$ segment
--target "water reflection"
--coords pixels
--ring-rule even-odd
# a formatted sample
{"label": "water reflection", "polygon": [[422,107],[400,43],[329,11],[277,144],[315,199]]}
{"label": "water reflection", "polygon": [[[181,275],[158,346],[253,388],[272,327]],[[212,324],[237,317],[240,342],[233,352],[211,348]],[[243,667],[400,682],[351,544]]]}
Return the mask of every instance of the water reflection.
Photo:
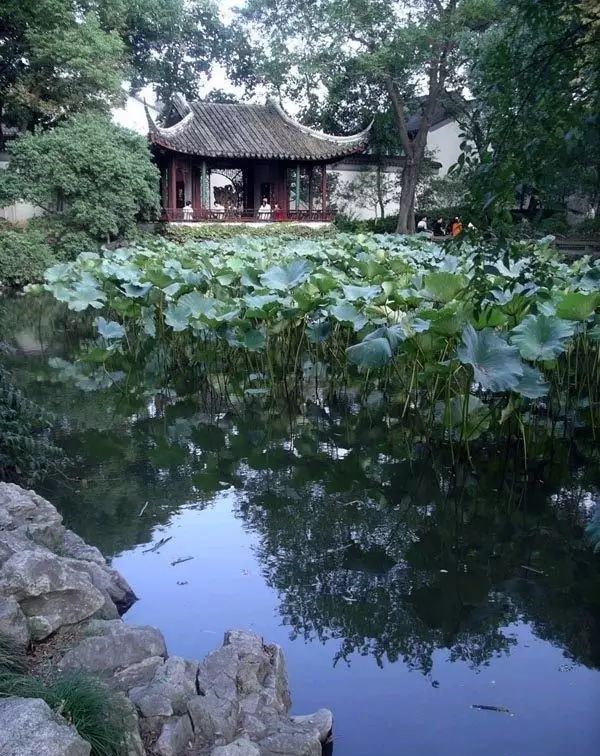
{"label": "water reflection", "polygon": [[272,411],[262,408],[259,400],[225,412],[199,391],[182,401],[157,384],[157,371],[147,363],[110,390],[83,390],[66,373],[49,366],[48,357],[68,357],[86,331],[86,321],[65,320],[64,312],[52,312],[52,327],[37,328],[35,340],[24,322],[3,328],[16,350],[8,360],[20,387],[57,415],[55,437],[77,463],[62,478],[44,481],[40,488],[62,511],[68,525],[111,556],[151,540],[153,533],[190,502],[200,508],[213,502],[221,490],[234,490],[237,515],[258,539],[257,553],[267,584],[278,591],[280,616],[296,637],[336,641],[335,663],[351,663],[354,655],[370,656],[380,665],[397,661],[429,675],[436,650],[447,649],[451,660],[462,660],[477,669],[497,656],[509,654],[517,640],[509,627],[519,621],[529,622],[537,635],[561,647],[570,658],[589,667],[600,667],[600,562],[583,541],[583,530],[598,490],[598,447],[583,434],[571,442],[540,439],[538,447],[529,450],[530,462],[526,472],[515,446],[473,448],[471,459],[458,459],[447,446],[427,447],[396,419],[383,412],[346,403],[332,407],[306,402]]}

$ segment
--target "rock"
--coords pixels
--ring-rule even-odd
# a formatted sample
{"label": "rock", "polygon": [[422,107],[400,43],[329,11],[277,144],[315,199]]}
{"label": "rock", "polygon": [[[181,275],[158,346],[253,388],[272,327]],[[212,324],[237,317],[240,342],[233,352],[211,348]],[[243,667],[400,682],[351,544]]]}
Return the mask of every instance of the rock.
{"label": "rock", "polygon": [[188,702],[188,710],[196,737],[201,744],[211,745],[217,743],[226,743],[232,740],[236,734],[239,711],[239,703],[235,695],[222,699],[215,692],[211,691],[205,695],[192,697]]}
{"label": "rock", "polygon": [[32,491],[23,489],[14,484],[0,483],[0,529],[14,532],[27,538],[37,544],[54,550],[62,540],[65,530],[62,524],[62,518],[53,505]]}
{"label": "rock", "polygon": [[79,536],[70,530],[66,529],[61,540],[57,545],[55,552],[59,555],[79,560],[92,562],[102,566],[106,566],[106,561],[104,557],[96,547],[89,545]]}
{"label": "rock", "polygon": [[261,756],[259,749],[256,745],[246,738],[242,737],[237,739],[228,745],[222,746],[218,746],[211,751],[210,756]]}
{"label": "rock", "polygon": [[90,756],[91,746],[77,734],[76,730],[57,714],[53,712],[45,702],[39,699],[6,698],[0,700],[0,753],[4,756]]}
{"label": "rock", "polygon": [[125,733],[126,756],[145,756],[145,749],[140,735],[139,722],[136,708],[125,695],[121,695],[123,707],[128,711],[130,715],[131,727]]}
{"label": "rock", "polygon": [[110,619],[117,618],[128,609],[138,599],[125,579],[116,571],[105,565],[100,565],[94,562],[67,558],[65,562],[74,569],[84,572],[89,578],[93,585],[105,595],[105,612],[101,619]]}
{"label": "rock", "polygon": [[30,638],[29,630],[25,616],[16,600],[11,597],[7,598],[0,598],[0,637],[4,637],[8,638],[20,646],[25,646],[29,644]]}
{"label": "rock", "polygon": [[313,714],[291,717],[292,723],[313,729],[318,733],[319,740],[323,743],[327,742],[333,727],[333,715],[331,711],[327,709],[320,709]]}
{"label": "rock", "polygon": [[160,735],[152,751],[161,756],[179,756],[185,752],[194,738],[194,733],[189,716],[186,714],[179,717],[174,717],[170,719],[164,724]]}
{"label": "rock", "polygon": [[143,717],[181,715],[187,711],[187,701],[197,694],[196,679],[198,664],[179,657],[169,657],[163,665],[158,668],[153,679],[148,685],[132,688],[129,693],[129,697],[136,705]]}
{"label": "rock", "polygon": [[164,664],[164,658],[157,656],[152,656],[115,673],[108,681],[111,686],[126,693],[133,688],[148,685],[152,680],[158,668]]}
{"label": "rock", "polygon": [[281,720],[277,728],[259,741],[260,756],[322,756],[322,744],[316,730],[296,724],[289,720]]}
{"label": "rock", "polygon": [[42,640],[62,626],[77,623],[91,616],[105,604],[105,596],[93,586],[87,575],[73,569],[61,558],[43,550],[32,550],[13,554],[3,565],[0,571],[0,595],[16,599],[27,619],[32,638],[36,640]]}
{"label": "rock", "polygon": [[155,627],[128,625],[120,620],[105,621],[91,620],[85,630],[87,635],[73,648],[67,651],[59,662],[59,667],[64,670],[84,669],[93,672],[111,676],[118,671],[142,662],[149,657],[165,657],[167,653],[164,638]]}

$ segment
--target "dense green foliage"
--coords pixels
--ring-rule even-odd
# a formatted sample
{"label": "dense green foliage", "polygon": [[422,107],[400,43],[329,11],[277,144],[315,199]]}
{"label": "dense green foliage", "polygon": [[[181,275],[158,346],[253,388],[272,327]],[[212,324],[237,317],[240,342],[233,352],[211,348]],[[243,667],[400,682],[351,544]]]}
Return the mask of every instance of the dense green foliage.
{"label": "dense green foliage", "polygon": [[[462,41],[466,64],[465,83],[474,99],[459,117],[466,139],[460,165],[467,176],[471,192],[471,202],[487,209],[492,222],[506,218],[506,211],[525,200],[525,208],[533,218],[540,206],[565,210],[573,194],[582,197],[598,210],[600,200],[600,125],[599,121],[600,43],[600,10],[597,3],[580,0],[547,0],[543,3],[497,0],[496,4],[501,12],[482,34],[465,37]],[[535,197],[530,205],[529,196]]]}
{"label": "dense green foliage", "polygon": [[58,260],[47,240],[47,236],[42,229],[34,227],[25,230],[11,227],[7,225],[0,225],[0,286],[20,286],[29,283],[42,280],[44,271]]}
{"label": "dense green foliage", "polygon": [[64,462],[64,453],[49,440],[47,433],[52,424],[53,419],[34,402],[24,397],[23,393],[14,386],[4,368],[0,365],[0,480],[7,480],[26,484],[30,484],[50,471],[59,469]]}
{"label": "dense green foliage", "polygon": [[[49,269],[45,288],[75,311],[96,310],[97,343],[91,343],[79,366],[56,366],[76,372],[81,380],[104,385],[124,379],[123,361],[167,343],[185,364],[197,364],[219,375],[223,390],[231,395],[256,396],[287,394],[301,384],[327,386],[331,392],[344,389],[359,369],[365,397],[399,403],[404,414],[414,412],[455,437],[470,441],[489,429],[512,428],[524,434],[524,423],[570,424],[583,417],[595,428],[598,418],[600,322],[595,314],[600,302],[600,266],[583,261],[571,267],[557,261],[547,245],[517,244],[502,251],[456,245],[445,250],[425,240],[340,234],[328,240],[233,239],[229,241],[179,245],[167,242],[118,250],[111,255],[83,254],[74,262]],[[226,383],[242,367],[245,374],[242,386]]]}
{"label": "dense green foliage", "polygon": [[0,197],[5,203],[17,199],[24,199],[44,209],[47,223],[58,238],[69,233],[85,234],[93,243],[120,236],[134,229],[136,221],[152,217],[158,206],[158,171],[152,163],[145,140],[131,131],[112,124],[108,119],[90,113],[73,117],[50,131],[26,135],[9,146],[10,160],[8,169],[0,176]]}
{"label": "dense green foliage", "polygon": [[[167,224],[160,229],[161,234],[170,241],[183,243],[187,241],[214,241],[235,239],[240,237],[240,228],[232,225],[202,223],[192,226],[187,226]],[[275,223],[266,227],[256,228],[249,226],[242,231],[245,238],[278,238],[288,241],[296,239],[328,237],[335,234],[335,229],[328,227],[317,228],[291,223]]]}

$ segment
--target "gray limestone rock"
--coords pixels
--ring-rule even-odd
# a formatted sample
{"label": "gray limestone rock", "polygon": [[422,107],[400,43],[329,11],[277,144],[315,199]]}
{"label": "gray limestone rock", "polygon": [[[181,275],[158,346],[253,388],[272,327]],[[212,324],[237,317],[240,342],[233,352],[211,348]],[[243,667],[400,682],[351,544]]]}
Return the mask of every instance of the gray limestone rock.
{"label": "gray limestone rock", "polygon": [[142,715],[147,717],[181,715],[187,711],[187,701],[197,694],[196,679],[198,664],[179,657],[170,657],[158,668],[154,677],[148,685],[132,688],[129,693],[129,697],[136,705]]}
{"label": "gray limestone rock", "polygon": [[0,529],[14,532],[27,538],[37,544],[54,550],[62,540],[65,530],[62,524],[62,518],[53,505],[32,491],[24,489],[14,484],[6,483],[0,483]]}
{"label": "gray limestone rock", "polygon": [[129,666],[115,673],[113,677],[108,680],[109,685],[126,693],[133,688],[148,685],[152,680],[158,668],[164,664],[164,658],[157,656],[152,656],[138,663]]}
{"label": "gray limestone rock", "polygon": [[258,746],[245,737],[237,739],[228,745],[218,746],[211,751],[210,756],[260,756],[260,752]]}
{"label": "gray limestone rock", "polygon": [[59,555],[79,560],[93,562],[102,566],[106,565],[106,561],[104,557],[96,547],[89,545],[79,536],[70,530],[66,529],[62,537],[55,550]]}
{"label": "gray limestone rock", "polygon": [[25,616],[16,600],[13,597],[5,598],[0,597],[0,635],[8,638],[19,645],[24,646],[28,645],[30,638],[29,630]]}
{"label": "gray limestone rock", "polygon": [[265,737],[258,742],[260,756],[322,756],[322,744],[316,730],[295,724],[289,720],[281,720],[278,726]]}
{"label": "gray limestone rock", "polygon": [[39,699],[6,698],[0,700],[0,755],[5,756],[90,756],[91,746],[77,734],[76,730],[61,717],[52,711],[46,703]]}
{"label": "gray limestone rock", "polygon": [[110,619],[117,618],[135,602],[136,596],[127,582],[118,572],[105,565],[101,565],[91,561],[87,561],[70,558],[63,559],[69,566],[86,574],[92,583],[105,597],[105,610],[102,619]]}
{"label": "gray limestone rock", "polygon": [[291,723],[315,730],[318,734],[319,739],[323,744],[327,741],[332,731],[333,725],[333,715],[331,711],[327,709],[320,709],[312,714],[300,716],[295,716],[291,717]]}
{"label": "gray limestone rock", "polygon": [[67,651],[59,662],[59,667],[64,670],[81,669],[112,676],[115,672],[140,663],[149,657],[166,657],[166,648],[163,636],[157,629],[149,626],[128,625],[120,620],[105,621],[91,620],[85,628],[86,636],[75,647]]}
{"label": "gray limestone rock", "polygon": [[32,638],[37,641],[43,639],[62,626],[77,623],[89,617],[99,610],[105,603],[105,596],[93,586],[87,575],[70,567],[63,559],[43,550],[32,550],[13,554],[0,569],[0,596],[13,597],[19,604],[27,619]]}
{"label": "gray limestone rock", "polygon": [[177,717],[173,717],[166,721],[162,728],[161,733],[153,749],[158,756],[180,756],[185,753],[188,747],[194,738],[194,733],[189,716],[187,714]]}
{"label": "gray limestone rock", "polygon": [[239,710],[239,703],[236,696],[221,698],[216,692],[210,691],[205,695],[195,696],[189,700],[187,706],[196,737],[201,744],[211,745],[230,742],[236,735]]}

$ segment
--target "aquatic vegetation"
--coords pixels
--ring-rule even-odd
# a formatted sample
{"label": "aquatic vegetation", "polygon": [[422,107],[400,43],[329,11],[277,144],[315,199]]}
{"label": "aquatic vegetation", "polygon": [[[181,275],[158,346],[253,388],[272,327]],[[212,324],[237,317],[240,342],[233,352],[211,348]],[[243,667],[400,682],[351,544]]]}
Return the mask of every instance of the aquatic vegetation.
{"label": "aquatic vegetation", "polygon": [[48,269],[44,288],[74,311],[102,311],[95,321],[98,336],[73,370],[101,373],[98,388],[112,376],[124,377],[127,362],[167,346],[176,365],[193,365],[230,397],[289,396],[291,391],[326,390],[335,394],[354,382],[367,398],[375,393],[400,407],[402,416],[418,413],[441,425],[452,438],[471,440],[487,429],[510,428],[521,436],[527,423],[585,422],[594,430],[598,421],[600,373],[600,265],[585,259],[569,266],[559,260],[547,242],[517,243],[503,249],[454,244],[443,248],[427,240],[392,236],[338,234],[332,238],[297,240],[245,237],[213,242],[178,244],[162,239],[100,255],[92,252]]}

